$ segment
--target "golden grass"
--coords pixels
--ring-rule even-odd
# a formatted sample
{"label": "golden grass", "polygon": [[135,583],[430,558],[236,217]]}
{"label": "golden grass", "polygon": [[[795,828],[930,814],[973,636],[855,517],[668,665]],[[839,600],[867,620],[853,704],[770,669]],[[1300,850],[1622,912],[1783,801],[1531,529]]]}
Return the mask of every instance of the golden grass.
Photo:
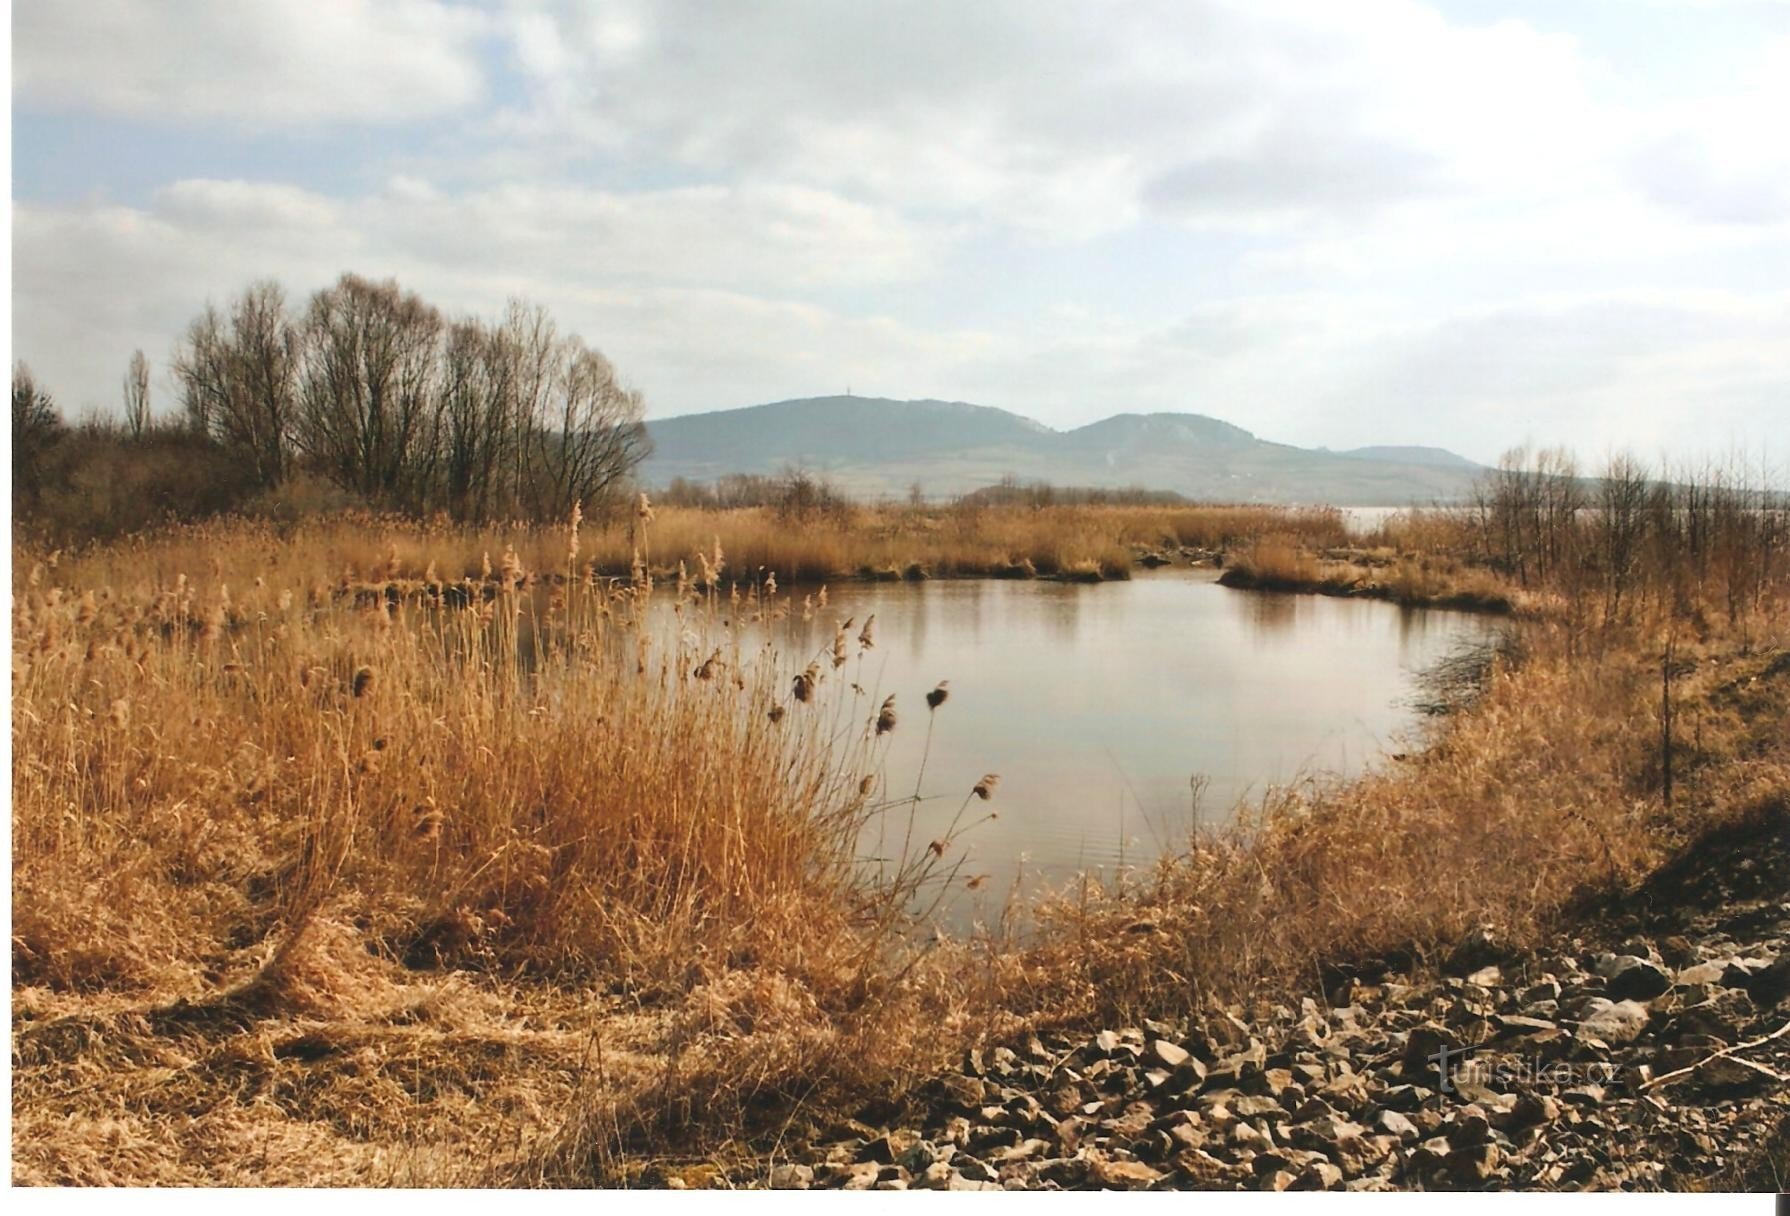
{"label": "golden grass", "polygon": [[1380,599],[1411,606],[1529,616],[1557,613],[1563,606],[1556,597],[1520,587],[1510,579],[1452,555],[1390,548],[1365,549],[1351,548],[1315,550],[1295,536],[1273,532],[1243,545],[1229,560],[1221,582],[1239,589],[1293,592]]}
{"label": "golden grass", "polygon": [[[755,586],[772,574],[784,586],[848,579],[986,576],[1123,578],[1143,556],[1189,550],[1220,551],[1273,531],[1315,546],[1341,544],[1347,537],[1339,511],[1324,508],[1063,506],[1038,508],[965,506],[932,508],[864,506],[792,517],[770,508],[706,509],[652,506],[649,522],[632,509],[582,521],[579,562],[606,576],[628,578],[639,567],[661,581],[675,578],[680,562],[692,577],[700,577],[700,557],[720,547],[726,565],[722,579]],[[348,512],[313,517],[288,526],[232,518],[142,534],[86,552],[82,567],[93,580],[119,589],[165,584],[183,572],[193,579],[241,580],[241,547],[260,547],[250,577],[302,593],[350,578],[375,582],[398,570],[417,580],[429,574],[446,581],[482,576],[509,548],[529,571],[563,572],[567,567],[565,525],[475,528]]]}
{"label": "golden grass", "polygon": [[1004,991],[1040,993],[1038,1012],[1093,1022],[1287,994],[1367,960],[1395,956],[1435,958],[1475,925],[1492,923],[1506,940],[1536,942],[1580,902],[1636,880],[1690,840],[1756,814],[1790,814],[1790,652],[1740,649],[1727,642],[1679,654],[1691,667],[1674,692],[1681,725],[1674,749],[1680,785],[1669,809],[1660,792],[1659,651],[1625,646],[1589,655],[1562,630],[1536,625],[1529,657],[1514,671],[1497,665],[1480,702],[1448,723],[1431,749],[1347,784],[1308,784],[1274,792],[1234,831],[1212,836],[1127,886],[1088,886],[1061,894],[1043,911],[1051,931],[1037,950],[1011,956]]}
{"label": "golden grass", "polygon": [[[651,1182],[682,1163],[699,1179],[939,1065],[974,1038],[1299,992],[1355,959],[1399,950],[1431,955],[1481,920],[1516,938],[1544,933],[1576,898],[1629,881],[1686,838],[1790,798],[1790,674],[1781,615],[1680,648],[1678,797],[1661,806],[1658,751],[1659,636],[1530,625],[1526,662],[1495,671],[1482,700],[1446,721],[1429,750],[1347,786],[1303,786],[1269,796],[1242,831],[1203,838],[1140,879],[1080,885],[1045,902],[1030,938],[941,942],[915,931],[906,910],[951,873],[925,843],[895,877],[878,881],[853,863],[857,829],[884,787],[879,736],[949,722],[948,693],[887,713],[876,689],[853,689],[871,625],[812,655],[779,656],[742,646],[729,621],[801,609],[788,545],[733,598],[727,588],[766,517],[731,514],[717,555],[712,517],[659,511],[577,529],[473,532],[334,519],[282,532],[246,522],[183,529],[61,559],[20,554],[14,580],[14,1179],[20,1182],[413,1184]],[[633,624],[652,598],[677,601],[681,630],[651,637]],[[588,574],[617,558],[621,539],[643,574],[616,587]],[[1106,521],[1093,533],[1137,543],[1166,525]],[[1042,523],[979,524],[1004,544]],[[1291,540],[1260,544],[1273,561],[1304,561]],[[992,774],[963,798],[997,797]]]}
{"label": "golden grass", "polygon": [[[788,668],[713,622],[739,606],[721,592],[608,586],[579,577],[576,544],[562,527],[548,581],[504,544],[491,579],[458,600],[387,551],[380,575],[440,590],[414,598],[356,595],[358,581],[310,582],[347,552],[306,536],[283,542],[263,528],[212,526],[67,562],[21,562],[14,622],[14,989],[21,1062],[17,1175],[30,1180],[236,1181],[248,1166],[233,1154],[146,1166],[121,1147],[74,1162],[57,1127],[92,1114],[79,1098],[117,1066],[90,1047],[119,1043],[136,1072],[175,1069],[192,1105],[234,1137],[232,1076],[246,1069],[269,1084],[298,1131],[291,1160],[259,1176],[289,1180],[325,1139],[379,1139],[423,1120],[446,1133],[455,1104],[400,1100],[407,1055],[447,1069],[450,1041],[485,1036],[526,1070],[530,1051],[547,1057],[548,1091],[571,1097],[570,1030],[601,1055],[615,1028],[593,1005],[650,1013],[653,1059],[670,1070],[760,1032],[785,1049],[792,1019],[816,1030],[802,1049],[729,1053],[727,1094],[741,1101],[784,1083],[811,1091],[858,1036],[906,1015],[918,989],[890,989],[905,960],[900,913],[933,866],[925,852],[888,882],[861,874],[854,853],[890,715],[853,684],[857,669],[818,671],[804,705],[791,699]],[[165,1148],[166,1093],[144,1087],[134,1114],[87,1131]],[[396,1105],[368,1106],[342,1094],[278,1096],[308,1069],[328,1076],[323,1089],[377,1083]],[[661,638],[632,623],[652,596],[677,599],[685,631]],[[552,1033],[502,1008],[522,990],[554,1011]],[[600,1087],[607,1102],[646,1082],[625,1069]],[[700,1105],[700,1087],[657,1075],[652,1084]],[[424,551],[441,542],[426,532],[402,540]],[[789,610],[752,592],[752,611]],[[452,1015],[403,1013],[446,1001]],[[483,549],[451,568],[485,567]],[[847,657],[874,642],[867,627]]]}

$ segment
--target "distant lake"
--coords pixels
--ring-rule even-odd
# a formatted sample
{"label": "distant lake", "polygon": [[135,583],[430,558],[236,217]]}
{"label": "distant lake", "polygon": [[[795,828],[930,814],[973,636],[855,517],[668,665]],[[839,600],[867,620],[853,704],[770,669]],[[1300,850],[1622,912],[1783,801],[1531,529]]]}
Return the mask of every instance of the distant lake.
{"label": "distant lake", "polygon": [[[980,893],[957,900],[960,921],[982,900],[992,916],[1014,880],[1061,882],[1082,869],[1140,863],[1184,846],[1192,823],[1191,781],[1204,779],[1200,816],[1208,824],[1229,818],[1236,804],[1270,786],[1320,774],[1356,774],[1382,756],[1419,718],[1410,704],[1414,674],[1466,639],[1484,637],[1494,623],[1466,614],[1406,609],[1380,602],[1236,591],[1218,586],[1213,571],[1163,570],[1127,581],[1080,586],[1046,581],[953,580],[833,586],[828,606],[803,623],[798,610],[773,627],[785,656],[807,656],[828,648],[838,621],[876,616],[876,648],[841,672],[881,697],[894,692],[901,722],[888,743],[886,789],[896,797],[912,791],[926,741],[926,692],[949,679],[950,698],[937,713],[913,835],[914,849],[940,834],[983,773],[998,772],[1002,780],[991,804],[972,803],[967,819],[994,808],[1000,815],[962,838],[963,876],[987,874]],[[866,856],[899,852],[907,812],[889,812],[885,839],[865,841]]]}

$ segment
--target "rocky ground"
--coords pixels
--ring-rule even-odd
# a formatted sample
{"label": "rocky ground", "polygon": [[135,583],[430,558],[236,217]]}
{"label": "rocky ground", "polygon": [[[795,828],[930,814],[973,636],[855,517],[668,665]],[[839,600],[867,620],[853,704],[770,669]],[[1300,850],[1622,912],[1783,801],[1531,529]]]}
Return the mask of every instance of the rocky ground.
{"label": "rocky ground", "polygon": [[1148,1021],[1087,1036],[1043,1036],[969,1055],[961,1071],[932,1079],[895,1118],[830,1127],[750,1181],[777,1187],[869,1189],[1179,1188],[1312,1189],[1590,1188],[1595,1189],[1782,1188],[1790,1131],[1790,810],[1781,809],[1686,856],[1618,903],[1587,912],[1577,933],[1541,951],[1508,952],[1483,928],[1464,941],[1437,973],[1361,968],[1320,1000],[1219,1013],[1196,1024]]}

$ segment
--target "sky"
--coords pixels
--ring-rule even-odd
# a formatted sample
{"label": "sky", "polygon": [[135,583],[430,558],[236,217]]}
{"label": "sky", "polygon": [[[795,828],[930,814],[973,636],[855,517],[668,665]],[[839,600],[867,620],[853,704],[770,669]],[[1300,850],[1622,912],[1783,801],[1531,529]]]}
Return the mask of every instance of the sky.
{"label": "sky", "polygon": [[1487,462],[1516,442],[1680,456],[1790,453],[1790,0],[1244,0],[745,3],[374,0],[16,0],[13,9],[13,347],[69,412],[115,411],[130,351],[149,354],[157,407],[173,408],[167,363],[193,314],[270,275],[301,300],[345,271],[395,279],[451,314],[492,315],[523,295],[610,356],[655,417],[831,393],[976,401],[1067,428],[1127,410],[1203,412],[1300,445],[1435,444]]}

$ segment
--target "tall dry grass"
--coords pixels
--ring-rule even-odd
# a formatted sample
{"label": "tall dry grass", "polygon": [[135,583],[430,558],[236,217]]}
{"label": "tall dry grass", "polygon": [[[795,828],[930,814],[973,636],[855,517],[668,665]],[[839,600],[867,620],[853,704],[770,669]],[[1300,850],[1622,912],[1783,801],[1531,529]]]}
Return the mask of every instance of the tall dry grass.
{"label": "tall dry grass", "polygon": [[[1531,624],[1521,664],[1493,666],[1481,698],[1445,719],[1428,749],[1349,785],[1305,785],[1270,795],[1239,832],[1204,836],[1141,877],[1081,884],[1043,902],[1029,935],[938,943],[909,914],[958,875],[923,841],[893,877],[855,865],[857,830],[891,798],[880,757],[887,730],[949,729],[950,702],[890,708],[861,675],[873,632],[843,631],[817,654],[778,656],[742,645],[730,622],[800,609],[786,546],[761,575],[731,546],[759,523],[723,537],[646,506],[608,524],[502,534],[351,520],[200,525],[69,556],[19,554],[13,618],[15,1179],[42,1182],[616,1183],[664,1179],[665,1159],[724,1164],[900,1088],[971,1041],[1038,1026],[1190,1012],[1307,990],[1375,954],[1433,955],[1481,920],[1518,939],[1547,932],[1577,899],[1624,884],[1697,833],[1790,803],[1790,667],[1779,600],[1734,631],[1678,643],[1676,795],[1663,799],[1658,718],[1663,632],[1638,625],[1588,639],[1568,626]],[[638,628],[653,601],[676,601],[677,629]],[[1012,540],[1043,524],[995,519],[973,535]],[[640,573],[613,583],[592,573],[623,554]]]}
{"label": "tall dry grass", "polygon": [[[214,524],[69,559],[21,560],[13,621],[13,968],[20,1060],[38,1066],[19,1088],[23,1176],[37,1181],[240,1180],[244,1163],[231,1154],[143,1173],[67,1127],[96,1117],[80,1100],[121,1064],[164,1069],[171,1055],[199,1061],[182,1079],[195,1113],[217,1125],[220,1144],[247,1136],[227,1060],[248,1052],[258,1076],[310,1075],[314,1093],[281,1106],[305,1130],[283,1168],[300,1169],[321,1140],[458,1135],[450,1108],[417,1099],[389,1069],[410,1058],[417,1084],[486,1093],[441,1039],[446,1023],[476,1052],[542,1056],[548,1079],[515,1099],[527,1105],[584,1094],[587,1108],[636,1111],[591,1151],[734,1115],[845,1084],[888,1083],[924,1025],[939,1026],[950,1006],[914,979],[908,908],[938,881],[943,862],[924,847],[891,875],[859,867],[856,839],[878,804],[881,755],[895,717],[857,680],[870,631],[839,641],[839,656],[781,656],[746,646],[720,619],[789,611],[789,594],[592,579],[578,528],[448,557],[445,539],[426,530],[387,539],[370,592],[370,540],[344,531],[282,539],[265,526]],[[145,1089],[108,1125],[151,1140],[168,1132],[160,1098]],[[675,631],[644,628],[647,604],[674,600]],[[645,508],[632,527],[643,553],[656,538]],[[370,1072],[388,1101],[356,1106]],[[434,565],[478,575],[458,583],[406,557]],[[710,548],[703,562],[726,571],[733,559]],[[572,1028],[588,1034],[573,1066]]]}
{"label": "tall dry grass", "polygon": [[1382,959],[1402,966],[1439,960],[1472,927],[1489,923],[1508,944],[1536,943],[1569,923],[1577,908],[1628,886],[1696,839],[1760,817],[1790,818],[1790,639],[1780,623],[1770,646],[1737,646],[1730,641],[1675,650],[1674,794],[1667,801],[1662,775],[1660,639],[1638,639],[1589,655],[1567,627],[1532,627],[1520,664],[1493,661],[1478,699],[1439,726],[1432,747],[1348,783],[1314,781],[1270,792],[1233,828],[1205,836],[1128,882],[1084,882],[1047,900],[1039,944],[994,960],[1009,1015],[1027,1009],[1042,1019],[1105,1024],[1174,1012],[1208,1015],[1222,1008],[1247,1015],[1253,999],[1326,992]]}
{"label": "tall dry grass", "polygon": [[[1186,506],[979,507],[972,504],[946,507],[859,507],[794,515],[769,507],[726,508],[654,507],[646,529],[632,508],[584,520],[580,566],[611,577],[629,578],[638,563],[660,581],[674,579],[680,562],[695,575],[699,556],[720,545],[728,564],[727,579],[749,587],[773,572],[785,587],[864,576],[1053,576],[1089,567],[1110,578],[1123,578],[1142,555],[1190,549],[1219,552],[1270,533],[1294,536],[1310,546],[1341,544],[1347,537],[1339,511],[1313,508]],[[252,576],[286,586],[328,586],[347,576],[362,581],[381,580],[392,568],[418,579],[431,570],[444,581],[481,576],[482,567],[512,548],[529,571],[563,570],[561,526],[477,527],[342,511],[285,522],[262,519],[223,519],[136,535],[83,551],[83,568],[92,577],[120,589],[164,582],[184,572],[191,578],[241,579],[241,547],[259,546]]]}

